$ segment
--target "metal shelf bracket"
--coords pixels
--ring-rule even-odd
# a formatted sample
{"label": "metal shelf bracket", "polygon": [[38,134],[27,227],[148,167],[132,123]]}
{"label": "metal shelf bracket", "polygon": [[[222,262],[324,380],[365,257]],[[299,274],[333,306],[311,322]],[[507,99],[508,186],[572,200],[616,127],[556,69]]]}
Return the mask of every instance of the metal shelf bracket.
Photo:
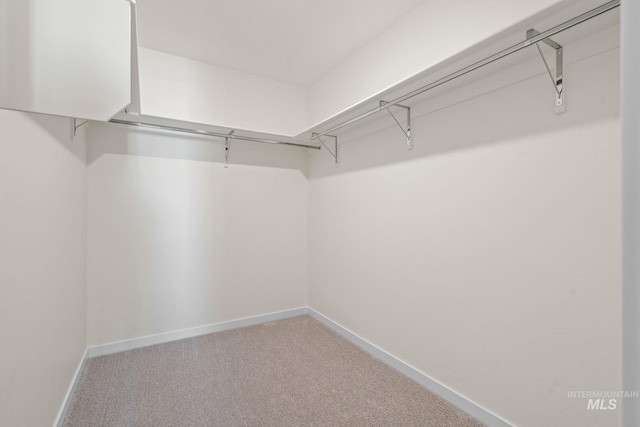
{"label": "metal shelf bracket", "polygon": [[[411,108],[407,106],[398,104],[392,105],[395,107],[401,108],[406,110],[406,131],[405,129],[390,109],[391,106],[386,109],[406,137],[406,145],[407,150],[412,150],[411,131]],[[381,100],[378,106],[382,107],[389,102]]]}
{"label": "metal shelf bracket", "polygon": [[225,139],[225,159],[224,168],[228,168],[228,159],[230,152],[231,141],[235,131],[233,130],[232,130]]}
{"label": "metal shelf bracket", "polygon": [[79,123],[78,124],[78,119],[74,118],[73,121],[73,137],[75,137],[77,133],[77,129],[84,125],[88,123],[88,120],[83,120]]}
{"label": "metal shelf bracket", "polygon": [[[555,114],[563,114],[566,110],[564,95],[563,58],[563,47],[551,39],[549,38],[545,38],[535,42],[535,44],[538,50],[553,84],[556,93],[555,106]],[[543,42],[554,49],[556,53],[555,58],[556,63],[555,72],[555,78],[540,48],[539,42]],[[534,29],[531,29],[526,32],[527,40],[541,34]]]}
{"label": "metal shelf bracket", "polygon": [[[316,133],[312,133],[312,139],[317,139],[327,150],[334,158],[336,167],[338,166],[338,137],[334,135],[320,134]],[[328,147],[322,139],[323,136],[330,138],[333,138],[334,142],[334,147],[333,151]]]}

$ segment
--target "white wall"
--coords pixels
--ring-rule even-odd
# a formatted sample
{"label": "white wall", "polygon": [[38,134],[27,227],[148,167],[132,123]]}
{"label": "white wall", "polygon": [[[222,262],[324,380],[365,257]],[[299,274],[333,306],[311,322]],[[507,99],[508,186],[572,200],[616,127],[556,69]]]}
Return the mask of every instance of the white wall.
{"label": "white wall", "polygon": [[293,136],[308,125],[308,91],[303,88],[165,53],[138,47],[139,60],[141,113],[146,115],[259,132]]}
{"label": "white wall", "polygon": [[88,345],[96,345],[268,313],[307,305],[307,188],[306,173],[307,153],[299,148],[266,146],[254,143],[232,142],[229,169],[223,167],[224,144],[211,139],[135,131],[112,125],[96,125],[91,127],[88,174]]}
{"label": "white wall", "polygon": [[50,426],[56,417],[86,347],[85,233],[85,143],[82,128],[76,140],[71,142],[71,124],[69,119],[0,110],[0,267],[0,426]]}
{"label": "white wall", "polygon": [[[310,166],[309,203],[309,304],[315,309],[516,426],[618,426],[621,411],[586,411],[587,401],[567,398],[568,390],[620,390],[621,379],[620,344],[621,275],[619,70],[619,49],[605,46],[565,65],[568,113],[553,115],[553,89],[546,74],[519,74],[523,68],[516,67],[415,107],[424,115],[413,119],[414,151],[405,151],[403,136],[390,119],[388,128],[365,136],[360,129],[342,137],[340,168],[333,167],[327,153],[313,153]],[[603,34],[565,47],[567,53],[597,45]]]}
{"label": "white wall", "polygon": [[130,3],[125,0],[0,0],[0,108],[4,108],[99,120],[106,120],[130,103],[130,56],[131,48],[130,25]]}

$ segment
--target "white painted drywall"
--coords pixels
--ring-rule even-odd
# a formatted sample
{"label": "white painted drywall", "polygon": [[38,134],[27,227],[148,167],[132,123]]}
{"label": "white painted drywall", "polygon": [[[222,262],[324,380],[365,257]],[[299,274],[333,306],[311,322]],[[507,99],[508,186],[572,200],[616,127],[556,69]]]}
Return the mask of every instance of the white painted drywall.
{"label": "white painted drywall", "polygon": [[307,87],[347,58],[374,37],[425,0],[376,0],[374,4],[369,0],[307,0],[303,1],[271,0],[214,1],[205,0],[143,0],[138,2],[140,22],[140,46],[188,58],[303,87]]}
{"label": "white painted drywall", "polygon": [[4,108],[88,119],[107,120],[130,102],[130,2],[123,0],[0,0],[0,108]]}
{"label": "white painted drywall", "polygon": [[[622,6],[622,30],[621,34],[622,50],[622,95],[623,185],[623,356],[623,389],[633,391],[640,391],[640,189],[640,79],[640,29],[637,20],[640,15],[640,3],[636,1],[623,1]],[[623,403],[623,426],[628,427],[640,426],[640,399],[629,399]]]}
{"label": "white painted drywall", "polygon": [[85,146],[84,129],[71,141],[71,124],[69,119],[0,110],[0,250],[0,425],[34,427],[52,425],[83,356],[86,346],[85,231]]}
{"label": "white painted drywall", "polygon": [[307,90],[303,88],[165,53],[139,47],[139,60],[141,113],[145,115],[214,125],[224,127],[292,136],[308,125]]}
{"label": "white painted drywall", "polygon": [[423,3],[312,85],[309,92],[309,105],[310,127],[357,105],[386,90],[443,63],[473,47],[538,14],[548,13],[553,6],[581,4],[570,17],[603,3],[597,0],[541,0],[533,2],[528,0],[495,0],[490,2],[471,0],[430,0]]}
{"label": "white painted drywall", "polygon": [[568,399],[568,390],[619,390],[621,386],[621,189],[619,97],[619,49],[598,44],[611,31],[565,46],[565,52],[583,51],[582,58],[565,65],[568,111],[565,115],[553,115],[553,91],[548,76],[540,72],[532,78],[522,66],[507,70],[415,107],[424,115],[413,119],[414,151],[405,151],[402,134],[389,118],[387,128],[367,134],[362,129],[342,137],[340,167],[336,169],[326,153],[313,153],[310,165],[309,200],[309,304],[314,309],[516,426],[619,426],[621,411],[588,411],[586,399]]}
{"label": "white painted drywall", "polygon": [[299,307],[307,305],[307,207],[306,152],[300,149],[234,141],[229,155],[230,168],[223,168],[224,143],[210,139],[131,130],[120,126],[99,124],[91,127],[88,172],[88,338],[90,346],[200,326]]}

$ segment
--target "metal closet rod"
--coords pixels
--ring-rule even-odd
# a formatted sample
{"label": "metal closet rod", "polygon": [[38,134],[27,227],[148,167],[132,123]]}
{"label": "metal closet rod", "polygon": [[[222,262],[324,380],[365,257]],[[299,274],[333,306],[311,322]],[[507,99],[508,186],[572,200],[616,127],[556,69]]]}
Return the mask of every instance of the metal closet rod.
{"label": "metal closet rod", "polygon": [[613,0],[569,20],[526,40],[485,58],[415,90],[390,101],[359,115],[312,136],[312,140],[325,136],[365,118],[399,104],[409,99],[441,85],[487,65],[511,54],[526,48],[563,31],[611,10],[621,5],[619,0]]}
{"label": "metal closet rod", "polygon": [[112,119],[108,122],[119,124],[155,129],[200,135],[223,138],[228,138],[232,139],[263,143],[285,145],[320,150],[320,146],[310,145],[300,143],[285,141],[260,138],[231,134],[227,134],[202,130],[191,129],[169,126],[153,124],[116,119]]}

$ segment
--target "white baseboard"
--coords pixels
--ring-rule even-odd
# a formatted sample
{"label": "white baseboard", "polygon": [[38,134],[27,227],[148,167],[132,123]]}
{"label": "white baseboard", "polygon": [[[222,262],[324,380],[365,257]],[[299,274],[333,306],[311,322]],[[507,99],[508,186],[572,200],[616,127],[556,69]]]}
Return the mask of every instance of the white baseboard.
{"label": "white baseboard", "polygon": [[308,314],[308,307],[302,307],[293,309],[244,318],[180,330],[115,342],[89,347],[86,356],[90,358],[144,347],[217,332],[225,331],[238,328],[256,325],[277,320]]}
{"label": "white baseboard", "polygon": [[330,319],[311,308],[308,308],[308,314],[328,327],[380,360],[394,368],[473,417],[490,427],[513,427],[510,423],[451,389],[434,379],[375,345],[334,321]]}
{"label": "white baseboard", "polygon": [[86,349],[79,363],[71,383],[64,398],[60,409],[53,423],[53,427],[62,427],[71,399],[74,393],[81,375],[84,369],[85,364],[86,364],[88,349]]}

